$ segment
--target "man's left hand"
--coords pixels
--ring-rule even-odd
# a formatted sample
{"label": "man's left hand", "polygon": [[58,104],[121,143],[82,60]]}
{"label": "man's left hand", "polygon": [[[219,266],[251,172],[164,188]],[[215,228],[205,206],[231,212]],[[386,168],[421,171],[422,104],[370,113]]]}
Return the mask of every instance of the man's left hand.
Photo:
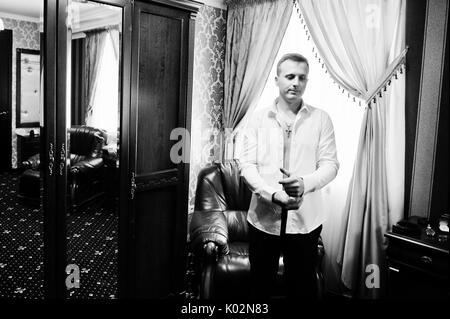
{"label": "man's left hand", "polygon": [[280,168],[281,172],[288,177],[283,179],[278,183],[282,184],[285,191],[289,196],[296,198],[298,198],[302,196],[304,192],[304,186],[303,179],[300,177],[293,176],[290,172],[282,168]]}

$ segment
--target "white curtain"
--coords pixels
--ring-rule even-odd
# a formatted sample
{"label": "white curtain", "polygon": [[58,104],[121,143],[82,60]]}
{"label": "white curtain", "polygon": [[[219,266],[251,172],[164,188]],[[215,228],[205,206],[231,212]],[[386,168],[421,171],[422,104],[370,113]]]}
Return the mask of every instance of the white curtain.
{"label": "white curtain", "polygon": [[116,29],[107,30],[107,35],[105,39],[104,48],[98,63],[98,71],[96,87],[92,100],[92,106],[91,111],[86,118],[86,125],[106,130],[109,136],[116,136],[119,123],[119,57],[117,53],[119,45],[119,31]]}
{"label": "white curtain", "polygon": [[289,21],[293,6],[292,1],[264,0],[252,0],[242,1],[231,0],[227,1],[229,8],[227,14],[227,37],[226,44],[223,125],[225,130],[225,153],[224,160],[228,160],[233,158],[234,137],[246,113],[253,110],[263,90],[273,63]]}
{"label": "white curtain", "polygon": [[[319,62],[324,64],[330,74],[345,91],[367,102],[368,106],[363,117],[356,160],[345,207],[334,231],[322,233],[331,274],[334,271],[351,294],[361,297],[375,298],[382,296],[385,287],[384,258],[385,241],[384,234],[391,225],[403,217],[404,169],[404,75],[399,73],[405,54],[405,0],[384,1],[380,0],[299,0],[298,4],[301,12],[301,19],[304,23],[317,48]],[[372,271],[376,268],[380,271],[379,276],[367,285],[367,270]]]}

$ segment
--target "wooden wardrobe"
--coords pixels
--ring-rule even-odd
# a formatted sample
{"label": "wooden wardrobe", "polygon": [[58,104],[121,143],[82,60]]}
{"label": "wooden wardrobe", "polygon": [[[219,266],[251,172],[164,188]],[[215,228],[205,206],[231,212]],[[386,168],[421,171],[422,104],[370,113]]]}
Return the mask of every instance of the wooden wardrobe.
{"label": "wooden wardrobe", "polygon": [[[130,295],[139,298],[168,298],[175,297],[183,290],[186,256],[188,189],[189,163],[177,163],[170,158],[171,148],[181,140],[171,140],[172,129],[185,128],[190,131],[194,30],[194,19],[200,4],[190,1],[148,1],[134,3],[132,47],[130,137],[129,155],[130,189],[130,240],[129,244],[130,258]],[[187,139],[182,152],[188,152],[189,147]]]}
{"label": "wooden wardrobe", "polygon": [[[178,298],[185,288],[186,255],[189,163],[173,161],[170,157],[172,145],[183,143],[184,158],[189,158],[189,139],[183,139],[179,135],[171,140],[171,133],[176,128],[190,129],[195,17],[202,3],[186,0],[148,0],[144,1],[122,0],[90,0],[123,8],[120,106],[120,178],[118,260],[118,298],[150,298],[155,299]],[[67,183],[66,171],[67,159],[67,83],[70,74],[67,69],[70,48],[66,22],[69,0],[45,0],[45,51],[46,55],[45,110],[45,120],[48,125],[43,131],[45,146],[42,158],[47,166],[44,176],[45,289],[47,298],[65,298],[67,290],[65,285],[66,249],[65,202]],[[55,174],[55,167],[62,174]]]}

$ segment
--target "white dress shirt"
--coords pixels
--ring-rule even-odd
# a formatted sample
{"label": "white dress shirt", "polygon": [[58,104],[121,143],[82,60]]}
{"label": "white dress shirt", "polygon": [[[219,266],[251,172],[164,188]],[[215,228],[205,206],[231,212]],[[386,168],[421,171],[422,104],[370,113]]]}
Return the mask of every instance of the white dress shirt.
{"label": "white dress shirt", "polygon": [[[321,189],[336,177],[339,166],[337,155],[333,126],[329,115],[324,111],[303,103],[293,123],[290,141],[290,150],[289,167],[284,167],[293,175],[303,178],[304,186],[304,192],[299,210],[288,210],[286,233],[308,233],[322,224],[326,218],[322,205]],[[277,110],[275,101],[269,106],[255,111],[246,128],[242,129],[238,135],[235,154],[235,158],[239,160],[240,173],[253,193],[247,217],[248,221],[255,227],[265,232],[276,235],[280,235],[281,213],[281,207],[272,202],[272,195],[276,192],[282,190],[282,185],[278,182],[284,178],[280,170],[283,166],[283,131],[281,118]]]}

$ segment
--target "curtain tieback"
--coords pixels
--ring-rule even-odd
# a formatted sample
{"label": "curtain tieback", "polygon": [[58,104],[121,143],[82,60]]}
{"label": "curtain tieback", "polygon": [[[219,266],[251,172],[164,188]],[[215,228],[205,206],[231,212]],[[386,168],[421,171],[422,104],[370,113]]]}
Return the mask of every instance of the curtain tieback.
{"label": "curtain tieback", "polygon": [[399,55],[388,67],[385,72],[380,78],[377,85],[373,89],[369,90],[366,94],[364,94],[363,98],[366,102],[368,104],[375,98],[377,94],[381,94],[382,90],[386,88],[386,86],[390,85],[392,77],[397,75],[398,71],[402,72],[401,70],[402,66],[405,62],[406,55],[409,48],[408,45]]}

